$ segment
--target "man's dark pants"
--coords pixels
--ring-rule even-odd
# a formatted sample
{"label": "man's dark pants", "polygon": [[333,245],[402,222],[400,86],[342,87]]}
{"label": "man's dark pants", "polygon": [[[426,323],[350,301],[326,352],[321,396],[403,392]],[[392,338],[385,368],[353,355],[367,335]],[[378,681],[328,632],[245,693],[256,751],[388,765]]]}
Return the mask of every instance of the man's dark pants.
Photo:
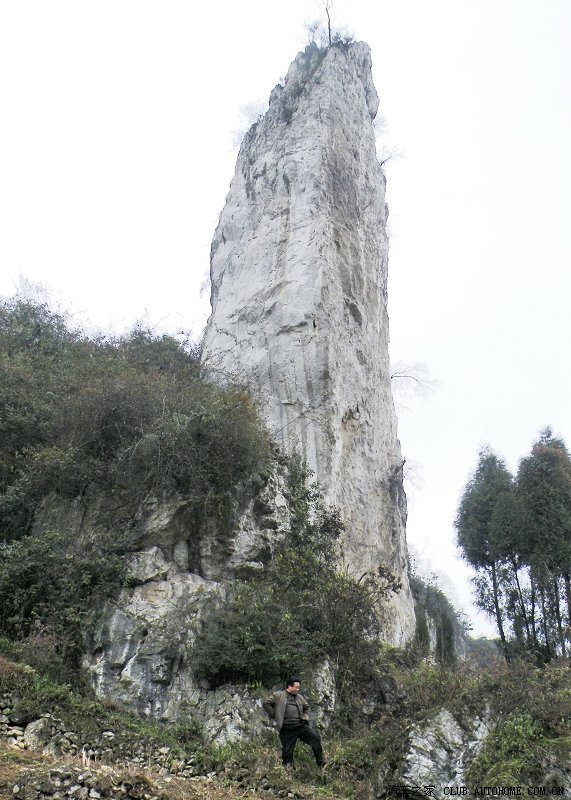
{"label": "man's dark pants", "polygon": [[324,761],[324,757],[320,738],[307,724],[300,724],[293,727],[289,727],[283,726],[279,732],[282,749],[282,758],[284,765],[293,763],[293,755],[295,746],[298,739],[307,744],[313,749],[316,762],[320,766]]}

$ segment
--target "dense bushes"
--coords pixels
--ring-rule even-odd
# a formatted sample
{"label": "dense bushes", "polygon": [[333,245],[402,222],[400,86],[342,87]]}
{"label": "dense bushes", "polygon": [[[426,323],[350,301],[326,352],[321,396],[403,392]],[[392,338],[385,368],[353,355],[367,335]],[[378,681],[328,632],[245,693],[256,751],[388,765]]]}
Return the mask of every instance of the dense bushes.
{"label": "dense bushes", "polygon": [[292,516],[290,529],[274,558],[261,573],[247,580],[236,581],[225,598],[213,600],[210,614],[206,616],[192,652],[192,660],[200,674],[216,685],[229,681],[261,682],[268,686],[292,672],[308,672],[327,659],[336,672],[337,687],[342,697],[356,692],[376,678],[380,630],[375,608],[379,601],[398,588],[398,582],[387,573],[356,579],[338,569],[336,558],[336,541],[343,530],[338,513],[324,510],[314,486],[308,486],[306,469],[298,460],[293,458],[289,471],[289,499]]}
{"label": "dense bushes", "polygon": [[0,631],[12,641],[19,641],[27,662],[40,664],[59,679],[70,678],[81,663],[83,633],[90,607],[99,599],[111,596],[120,587],[123,576],[123,564],[119,556],[113,553],[109,544],[81,552],[74,552],[71,533],[48,532],[3,545],[0,551]]}
{"label": "dense bushes", "polygon": [[[246,393],[239,387],[217,388],[200,379],[197,347],[183,346],[175,339],[138,326],[129,335],[116,339],[90,337],[71,328],[63,315],[52,312],[46,303],[18,297],[0,301],[0,582],[0,636],[29,637],[40,629],[49,637],[62,637],[59,648],[66,663],[77,664],[79,643],[85,613],[95,594],[113,594],[121,580],[120,557],[128,546],[128,530],[138,508],[148,499],[182,495],[191,505],[197,529],[205,516],[216,518],[221,526],[230,526],[235,509],[235,488],[263,469],[270,452],[270,441]],[[71,499],[99,514],[101,525],[93,540],[74,551],[73,540],[77,532],[59,530],[31,535],[38,509],[52,496]],[[106,498],[104,503],[90,503],[97,496]]]}
{"label": "dense bushes", "polygon": [[537,783],[555,766],[564,764],[570,752],[571,736],[571,684],[568,666],[553,664],[538,668],[522,662],[516,662],[507,667],[500,667],[482,674],[479,684],[480,696],[488,700],[492,718],[497,724],[486,739],[482,748],[470,766],[467,776],[469,783],[480,785],[512,785]]}
{"label": "dense bushes", "polygon": [[200,381],[196,349],[182,347],[174,338],[138,327],[128,336],[115,340],[92,338],[68,329],[62,316],[51,312],[46,305],[17,299],[0,302],[0,435],[3,443],[0,458],[0,540],[18,539],[30,532],[35,509],[44,497],[54,492],[69,498],[84,494],[95,482],[114,496],[114,505],[132,508],[150,495],[182,493],[195,500],[197,509],[203,508],[207,497],[210,507],[224,513],[232,489],[256,469],[262,468],[269,451],[269,440],[246,394],[237,387],[223,390]]}
{"label": "dense bushes", "polygon": [[212,513],[226,515],[230,510],[228,503],[237,484],[255,471],[263,471],[268,452],[268,439],[246,394],[238,389],[228,389],[222,392],[217,388],[198,382],[164,407],[164,412],[154,418],[143,433],[122,450],[115,467],[118,485],[140,495],[151,494],[155,495],[180,493],[196,501],[196,511],[206,508]]}
{"label": "dense bushes", "polygon": [[480,785],[517,785],[523,783],[539,783],[541,776],[541,763],[537,757],[537,749],[544,746],[542,728],[539,722],[528,714],[515,712],[496,727],[486,739],[484,746],[471,766],[469,776]]}

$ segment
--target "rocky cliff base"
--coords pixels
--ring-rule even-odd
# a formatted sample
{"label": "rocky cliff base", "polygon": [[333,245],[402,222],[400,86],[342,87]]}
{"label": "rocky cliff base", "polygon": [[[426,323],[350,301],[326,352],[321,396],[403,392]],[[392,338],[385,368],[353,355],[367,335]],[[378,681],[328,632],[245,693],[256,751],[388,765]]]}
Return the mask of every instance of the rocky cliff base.
{"label": "rocky cliff base", "polygon": [[[69,688],[52,686],[33,672],[3,661],[0,672],[0,796],[30,800],[74,798],[108,798],[233,800],[239,797],[290,797],[308,800],[327,797],[343,800],[381,800],[405,789],[411,797],[422,797],[430,786],[434,796],[441,798],[455,786],[459,796],[479,796],[483,787],[516,787],[527,797],[527,786],[537,793],[571,797],[571,678],[567,665],[538,669],[518,664],[509,670],[501,666],[478,674],[444,670],[426,665],[398,672],[401,691],[388,705],[378,720],[367,725],[354,719],[353,728],[322,734],[328,765],[324,773],[317,770],[309,753],[299,745],[296,752],[297,771],[288,775],[279,765],[279,745],[274,731],[267,729],[240,743],[218,747],[208,742],[201,731],[146,724],[127,714],[70,693]],[[240,707],[241,689],[236,687],[236,708]]]}

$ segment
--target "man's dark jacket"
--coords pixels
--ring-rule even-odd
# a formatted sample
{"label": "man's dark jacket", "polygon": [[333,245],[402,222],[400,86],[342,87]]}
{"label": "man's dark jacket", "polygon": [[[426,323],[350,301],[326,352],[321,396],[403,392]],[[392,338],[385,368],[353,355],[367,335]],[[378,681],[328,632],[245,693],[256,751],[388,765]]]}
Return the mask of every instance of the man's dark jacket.
{"label": "man's dark jacket", "polygon": [[[285,690],[275,692],[263,701],[262,706],[271,718],[275,720],[278,731],[282,728],[283,724],[287,699],[289,693]],[[300,711],[300,717],[303,722],[309,723],[309,718],[308,714],[309,704],[302,695],[298,694],[294,696]]]}

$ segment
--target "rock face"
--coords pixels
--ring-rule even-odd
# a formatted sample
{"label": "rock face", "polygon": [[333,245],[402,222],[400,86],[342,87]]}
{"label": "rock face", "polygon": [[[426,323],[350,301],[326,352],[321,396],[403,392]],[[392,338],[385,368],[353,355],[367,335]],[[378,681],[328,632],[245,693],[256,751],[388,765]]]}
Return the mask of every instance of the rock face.
{"label": "rock face", "polygon": [[[120,597],[99,610],[88,638],[84,666],[97,696],[113,699],[146,717],[174,721],[195,720],[202,724],[210,739],[222,743],[262,729],[265,718],[259,697],[250,694],[246,688],[223,687],[211,692],[196,680],[189,654],[197,625],[211,592],[224,593],[226,584],[236,577],[262,568],[289,525],[289,510],[285,496],[285,478],[276,465],[271,475],[252,493],[237,519],[233,531],[222,535],[213,521],[198,531],[189,523],[188,500],[155,503],[144,511],[137,527],[137,550],[128,557],[129,586],[122,590]],[[60,512],[70,525],[74,514]]]}
{"label": "rock face", "polygon": [[385,178],[376,156],[372,121],[380,104],[372,81],[370,50],[365,43],[339,44],[323,50],[311,45],[293,61],[284,84],[273,89],[267,114],[249,130],[240,149],[234,178],[211,245],[212,312],[205,335],[203,362],[212,379],[236,381],[247,384],[276,439],[286,452],[302,452],[324,491],[327,502],[339,508],[346,526],[342,558],[355,575],[385,564],[403,581],[403,588],[386,609],[386,639],[400,645],[412,636],[414,625],[413,605],[408,584],[405,535],[406,501],[402,486],[402,461],[390,384],[388,349],[387,280],[388,241],[386,229]]}
{"label": "rock face", "polygon": [[433,717],[421,725],[416,725],[411,732],[408,749],[403,767],[402,784],[409,786],[432,786],[436,788],[436,796],[440,796],[446,787],[453,785],[457,786],[466,785],[466,769],[479,751],[491,725],[489,720],[467,716],[462,727],[448,709],[442,709]]}

